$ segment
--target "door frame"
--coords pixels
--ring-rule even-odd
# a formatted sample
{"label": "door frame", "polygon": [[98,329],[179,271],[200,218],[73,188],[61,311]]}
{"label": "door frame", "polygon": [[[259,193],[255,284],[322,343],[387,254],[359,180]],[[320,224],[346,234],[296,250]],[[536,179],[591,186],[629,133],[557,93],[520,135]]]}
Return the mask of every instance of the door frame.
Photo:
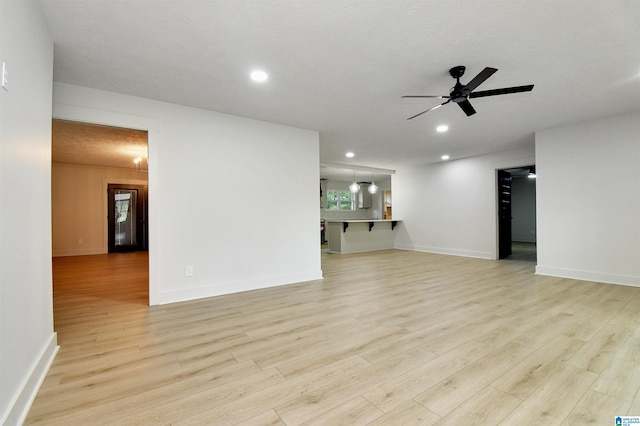
{"label": "door frame", "polygon": [[[532,159],[522,161],[514,164],[513,163],[509,163],[494,168],[494,175],[493,185],[494,191],[494,205],[495,233],[494,260],[499,260],[499,219],[500,221],[499,213],[499,200],[498,193],[499,189],[498,172],[501,170],[505,170],[523,168],[532,166],[536,166],[535,158],[530,158]],[[537,199],[537,190],[536,193],[536,210],[538,206]],[[536,219],[538,216],[536,212]]]}
{"label": "door frame", "polygon": [[[107,208],[106,212],[107,224],[107,252],[110,253],[124,251],[148,251],[148,186],[145,182],[145,185],[126,183],[107,183]],[[114,234],[114,227],[113,216],[114,206],[111,199],[111,189],[134,189],[138,191],[138,195],[136,205],[137,214],[136,215],[137,226],[140,226],[140,229],[136,228],[137,242],[135,248],[128,248],[118,249],[113,240]]]}
{"label": "door frame", "polygon": [[[497,190],[497,209],[498,213],[497,232],[498,245],[497,250],[497,255],[498,259],[503,259],[509,257],[512,253],[512,222],[513,218],[512,213],[512,183],[512,174],[505,169],[497,169],[497,176],[496,184]],[[505,189],[502,182],[503,178],[509,180],[508,202],[508,221],[503,217],[505,214],[505,210],[503,204],[505,196],[500,195],[505,193]],[[508,223],[508,229],[504,226]],[[508,250],[506,246],[508,240]]]}
{"label": "door frame", "polygon": [[[148,169],[148,177],[147,184],[149,191],[149,199],[148,208],[150,219],[148,223],[149,247],[149,305],[158,305],[160,298],[160,263],[157,239],[159,234],[159,221],[154,212],[159,211],[158,205],[159,201],[154,195],[154,190],[157,186],[159,173],[157,165],[154,160],[160,143],[162,124],[160,120],[143,116],[68,104],[59,103],[54,100],[52,107],[52,118],[101,125],[147,131]],[[138,180],[131,181],[109,182],[103,178],[103,206],[102,210],[106,216],[107,203],[107,183],[138,183]],[[102,222],[104,226],[103,235],[106,248],[108,232],[106,218]]]}

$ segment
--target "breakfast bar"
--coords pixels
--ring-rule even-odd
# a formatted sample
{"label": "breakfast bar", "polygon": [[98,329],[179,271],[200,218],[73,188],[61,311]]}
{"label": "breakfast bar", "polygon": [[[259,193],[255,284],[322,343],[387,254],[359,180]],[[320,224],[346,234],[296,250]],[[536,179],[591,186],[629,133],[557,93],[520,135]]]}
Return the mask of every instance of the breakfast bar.
{"label": "breakfast bar", "polygon": [[335,253],[353,253],[390,249],[394,249],[395,229],[401,220],[383,220],[363,219],[361,220],[327,220],[327,232],[329,247],[329,251]]}

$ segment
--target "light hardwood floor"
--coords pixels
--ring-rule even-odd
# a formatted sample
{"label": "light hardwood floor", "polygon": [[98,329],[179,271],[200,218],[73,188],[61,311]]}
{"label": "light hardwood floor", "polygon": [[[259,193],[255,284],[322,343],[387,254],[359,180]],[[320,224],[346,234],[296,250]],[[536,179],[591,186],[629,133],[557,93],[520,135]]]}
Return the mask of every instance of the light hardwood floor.
{"label": "light hardwood floor", "polygon": [[61,349],[30,411],[26,424],[95,425],[192,425],[203,424],[284,425],[316,424],[339,425],[473,425],[613,425],[616,415],[640,415],[640,289],[534,275],[532,262],[494,261],[394,250],[352,255],[322,254],[323,280],[162,306],[146,307],[146,256],[140,253],[53,259],[55,325]]}

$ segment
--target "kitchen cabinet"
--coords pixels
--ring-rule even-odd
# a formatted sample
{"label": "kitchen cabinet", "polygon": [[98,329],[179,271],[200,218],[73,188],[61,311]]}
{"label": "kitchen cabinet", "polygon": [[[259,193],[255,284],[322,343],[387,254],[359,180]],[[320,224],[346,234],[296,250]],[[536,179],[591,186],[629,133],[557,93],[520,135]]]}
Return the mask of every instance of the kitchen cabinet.
{"label": "kitchen cabinet", "polygon": [[394,230],[401,221],[397,220],[370,220],[326,220],[328,235],[329,251],[333,253],[352,253],[393,249],[395,242],[395,234]]}

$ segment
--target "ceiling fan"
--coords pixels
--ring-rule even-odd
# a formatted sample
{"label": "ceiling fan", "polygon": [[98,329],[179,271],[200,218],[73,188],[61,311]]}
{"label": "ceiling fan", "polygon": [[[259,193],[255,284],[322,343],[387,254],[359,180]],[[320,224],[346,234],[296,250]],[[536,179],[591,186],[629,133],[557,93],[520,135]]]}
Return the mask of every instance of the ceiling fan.
{"label": "ceiling fan", "polygon": [[436,109],[451,102],[456,103],[463,111],[468,116],[475,114],[475,110],[469,101],[470,98],[474,98],[507,94],[531,91],[535,85],[529,85],[487,90],[474,92],[476,88],[495,73],[498,69],[486,67],[468,83],[465,85],[460,83],[460,79],[465,73],[465,66],[457,66],[449,69],[449,74],[458,81],[450,90],[450,94],[441,96],[433,95],[412,95],[402,96],[402,98],[434,98],[447,99],[447,101],[441,104],[435,106],[408,118],[409,120]]}

